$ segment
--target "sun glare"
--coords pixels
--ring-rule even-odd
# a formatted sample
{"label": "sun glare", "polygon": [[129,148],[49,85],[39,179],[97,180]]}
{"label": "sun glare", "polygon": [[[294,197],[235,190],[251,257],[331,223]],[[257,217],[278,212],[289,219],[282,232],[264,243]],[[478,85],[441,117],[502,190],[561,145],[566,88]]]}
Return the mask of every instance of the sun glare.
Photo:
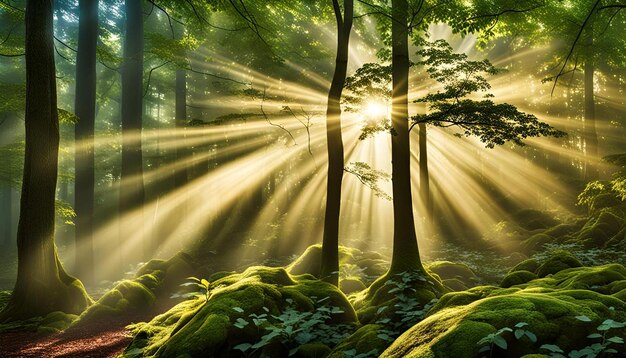
{"label": "sun glare", "polygon": [[369,118],[379,119],[387,117],[389,112],[388,107],[384,102],[373,100],[369,100],[364,107],[364,114]]}

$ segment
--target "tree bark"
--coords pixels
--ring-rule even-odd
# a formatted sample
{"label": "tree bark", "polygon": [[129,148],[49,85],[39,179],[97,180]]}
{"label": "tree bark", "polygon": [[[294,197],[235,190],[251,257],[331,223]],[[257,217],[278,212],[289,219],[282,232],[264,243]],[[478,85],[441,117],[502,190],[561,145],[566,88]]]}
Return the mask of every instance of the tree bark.
{"label": "tree bark", "polygon": [[10,186],[5,186],[0,193],[0,245],[3,247],[8,247],[11,241],[12,235],[12,205],[13,201],[12,195],[12,191]]}
{"label": "tree bark", "polygon": [[344,169],[344,153],[341,126],[341,112],[340,101],[346,78],[348,61],[349,41],[353,20],[353,0],[344,0],[344,8],[342,16],[338,0],[333,0],[334,9],[337,22],[338,38],[337,46],[336,65],[328,96],[327,111],[327,131],[328,165],[327,190],[324,227],[322,246],[320,278],[325,281],[337,286],[339,274],[338,241],[342,180]]}
{"label": "tree bark", "polygon": [[409,64],[408,39],[408,0],[392,0],[392,76],[393,80],[392,99],[392,187],[394,220],[393,251],[390,272],[399,272],[411,270],[419,270],[424,271],[420,258],[415,229],[415,224],[412,206],[412,200],[410,174],[410,147],[408,125],[408,86]]}
{"label": "tree bark", "polygon": [[122,68],[122,88],[121,109],[122,131],[122,157],[119,210],[120,220],[120,237],[125,238],[135,237],[137,240],[141,240],[143,245],[143,258],[148,259],[148,244],[144,242],[142,213],[145,195],[143,176],[143,161],[141,136],[142,130],[143,88],[143,14],[142,1],[134,0],[126,0],[125,4],[126,16],[126,32],[124,46],[124,64]]}
{"label": "tree bark", "polygon": [[419,152],[420,192],[420,197],[425,210],[425,230],[422,231],[426,234],[431,234],[432,232],[434,222],[433,219],[434,215],[432,198],[430,190],[430,184],[428,160],[427,131],[426,123],[421,123],[417,126],[419,127]]}
{"label": "tree bark", "polygon": [[76,72],[75,114],[79,117],[79,121],[75,126],[75,206],[76,216],[75,225],[76,247],[76,267],[79,271],[83,280],[88,283],[94,283],[93,232],[95,167],[94,158],[94,140],[96,93],[96,52],[98,33],[98,0],[79,0],[79,33]]}
{"label": "tree bark", "polygon": [[53,7],[52,0],[28,0],[26,7],[25,19],[26,23],[26,72],[25,155],[20,214],[17,237],[18,255],[18,267],[17,280],[10,301],[0,314],[0,322],[22,319],[44,315],[53,311],[61,311],[77,314],[90,304],[91,300],[87,295],[81,282],[65,273],[57,254],[54,242],[55,210],[55,198],[58,167],[59,132],[53,40]]}

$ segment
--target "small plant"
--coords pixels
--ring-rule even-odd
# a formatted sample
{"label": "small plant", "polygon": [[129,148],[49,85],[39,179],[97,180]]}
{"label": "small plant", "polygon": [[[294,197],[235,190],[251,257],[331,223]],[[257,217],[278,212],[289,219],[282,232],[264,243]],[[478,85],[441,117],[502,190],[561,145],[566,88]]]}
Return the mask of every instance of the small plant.
{"label": "small plant", "polygon": [[188,277],[187,280],[189,281],[179,285],[182,287],[194,287],[198,289],[190,292],[180,293],[176,293],[169,297],[171,298],[175,298],[192,299],[198,297],[204,297],[207,303],[209,299],[211,294],[210,286],[210,282],[205,279],[201,279],[194,277]]}
{"label": "small plant", "polygon": [[508,327],[504,327],[493,333],[489,334],[478,341],[477,345],[481,346],[478,353],[484,353],[489,352],[489,357],[491,357],[493,353],[494,345],[504,350],[508,350],[508,343],[504,335],[507,333],[512,333],[516,340],[520,340],[526,338],[533,343],[537,343],[537,338],[534,333],[524,327],[528,326],[528,323],[524,322],[519,322],[512,328]]}
{"label": "small plant", "polygon": [[[613,336],[609,337],[609,331],[613,329],[620,329],[626,327],[626,322],[617,322],[611,319],[606,319],[597,327],[595,332],[587,336],[587,338],[595,340],[601,340],[579,350],[575,350],[569,353],[569,358],[593,358],[605,354],[615,354],[619,352],[612,347],[617,344],[624,344],[624,338],[619,336]],[[586,316],[578,316],[575,318],[583,322],[591,322],[590,318]],[[610,309],[615,310],[612,306]]]}
{"label": "small plant", "polygon": [[[317,342],[333,346],[349,335],[352,330],[352,326],[345,324],[330,325],[327,323],[333,316],[345,312],[338,307],[330,306],[325,303],[329,297],[316,301],[316,309],[312,311],[299,311],[292,299],[286,299],[287,305],[279,315],[273,315],[267,307],[262,308],[264,312],[259,314],[253,313],[246,318],[238,317],[233,325],[241,330],[249,325],[256,328],[262,334],[259,340],[253,343],[242,343],[237,345],[232,348],[240,351],[247,357],[254,356],[258,351],[271,344],[278,343],[289,348],[289,356],[294,355],[302,345],[312,342]],[[244,309],[234,306],[233,310],[239,313],[244,313]]]}

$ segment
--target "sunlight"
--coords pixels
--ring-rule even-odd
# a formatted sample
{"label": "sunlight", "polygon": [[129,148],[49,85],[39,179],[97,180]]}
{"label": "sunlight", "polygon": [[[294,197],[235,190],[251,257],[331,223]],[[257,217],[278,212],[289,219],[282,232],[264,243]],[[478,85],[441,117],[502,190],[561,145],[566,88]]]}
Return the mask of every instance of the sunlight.
{"label": "sunlight", "polygon": [[388,117],[390,112],[388,105],[381,101],[371,99],[366,101],[363,111],[366,116],[371,119],[384,119]]}

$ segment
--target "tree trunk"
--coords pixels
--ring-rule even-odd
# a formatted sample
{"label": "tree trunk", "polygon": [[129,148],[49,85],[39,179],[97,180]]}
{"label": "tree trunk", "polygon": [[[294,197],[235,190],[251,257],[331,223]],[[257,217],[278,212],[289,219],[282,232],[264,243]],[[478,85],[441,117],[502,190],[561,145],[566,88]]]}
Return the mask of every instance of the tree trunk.
{"label": "tree trunk", "polygon": [[0,194],[0,246],[2,246],[4,251],[10,245],[12,236],[12,190],[10,186],[4,186]]}
{"label": "tree trunk", "polygon": [[29,0],[26,7],[26,68],[25,155],[20,214],[17,237],[18,255],[18,267],[17,280],[10,301],[0,314],[0,322],[39,316],[58,310],[76,314],[80,312],[91,303],[80,281],[66,274],[57,255],[54,240],[55,212],[55,196],[58,167],[59,127],[57,108],[56,84],[53,42],[53,5],[51,0]]}
{"label": "tree trunk", "polygon": [[132,0],[126,0],[125,6],[126,12],[126,32],[124,46],[124,64],[122,68],[122,89],[121,108],[122,130],[122,156],[119,211],[120,219],[120,237],[125,238],[133,237],[143,243],[143,259],[148,259],[148,244],[143,242],[144,238],[142,230],[143,222],[143,207],[145,196],[143,177],[143,161],[141,137],[142,129],[142,120],[143,98],[142,94],[143,80],[143,14],[142,1]]}
{"label": "tree trunk", "polygon": [[392,260],[390,269],[391,273],[413,270],[424,270],[421,263],[417,242],[412,204],[410,173],[410,147],[408,125],[408,86],[409,64],[408,39],[408,0],[392,0],[392,57],[392,75],[393,79],[392,102],[392,183],[394,224],[393,247]]}
{"label": "tree trunk", "polygon": [[425,212],[425,221],[424,223],[425,229],[422,231],[426,234],[431,234],[433,231],[433,226],[434,222],[433,219],[434,215],[432,198],[430,190],[430,185],[428,161],[427,130],[426,123],[421,123],[418,125],[419,129],[419,157],[420,187],[420,196]]}
{"label": "tree trunk", "polygon": [[346,78],[348,61],[349,41],[353,20],[353,0],[344,0],[344,12],[343,17],[337,0],[333,0],[334,9],[337,22],[338,35],[336,65],[328,96],[327,113],[327,130],[328,166],[327,189],[325,215],[322,248],[320,278],[325,281],[337,286],[339,274],[338,239],[342,181],[344,169],[344,153],[341,126],[341,112],[340,101]]}
{"label": "tree trunk", "polygon": [[590,25],[589,30],[589,36],[587,40],[587,44],[590,57],[585,61],[584,70],[584,88],[585,98],[584,125],[583,129],[585,146],[585,180],[590,181],[598,178],[598,168],[596,162],[598,158],[598,140],[596,128],[596,121],[594,91],[594,65],[591,53],[593,42],[593,29]]}
{"label": "tree trunk", "polygon": [[[175,116],[175,126],[178,134],[182,137],[179,145],[177,145],[175,151],[176,161],[179,163],[188,158],[187,157],[188,153],[185,135],[184,133],[187,119],[187,104],[186,100],[187,94],[186,70],[180,69],[176,71],[176,91]],[[175,186],[177,189],[187,186],[188,180],[187,165],[183,168],[177,169],[175,175]]]}
{"label": "tree trunk", "polygon": [[79,33],[76,72],[75,114],[80,118],[75,127],[75,210],[77,215],[75,222],[76,250],[76,267],[85,282],[94,283],[93,234],[95,165],[94,160],[94,141],[96,90],[96,50],[98,34],[98,0],[79,0]]}

